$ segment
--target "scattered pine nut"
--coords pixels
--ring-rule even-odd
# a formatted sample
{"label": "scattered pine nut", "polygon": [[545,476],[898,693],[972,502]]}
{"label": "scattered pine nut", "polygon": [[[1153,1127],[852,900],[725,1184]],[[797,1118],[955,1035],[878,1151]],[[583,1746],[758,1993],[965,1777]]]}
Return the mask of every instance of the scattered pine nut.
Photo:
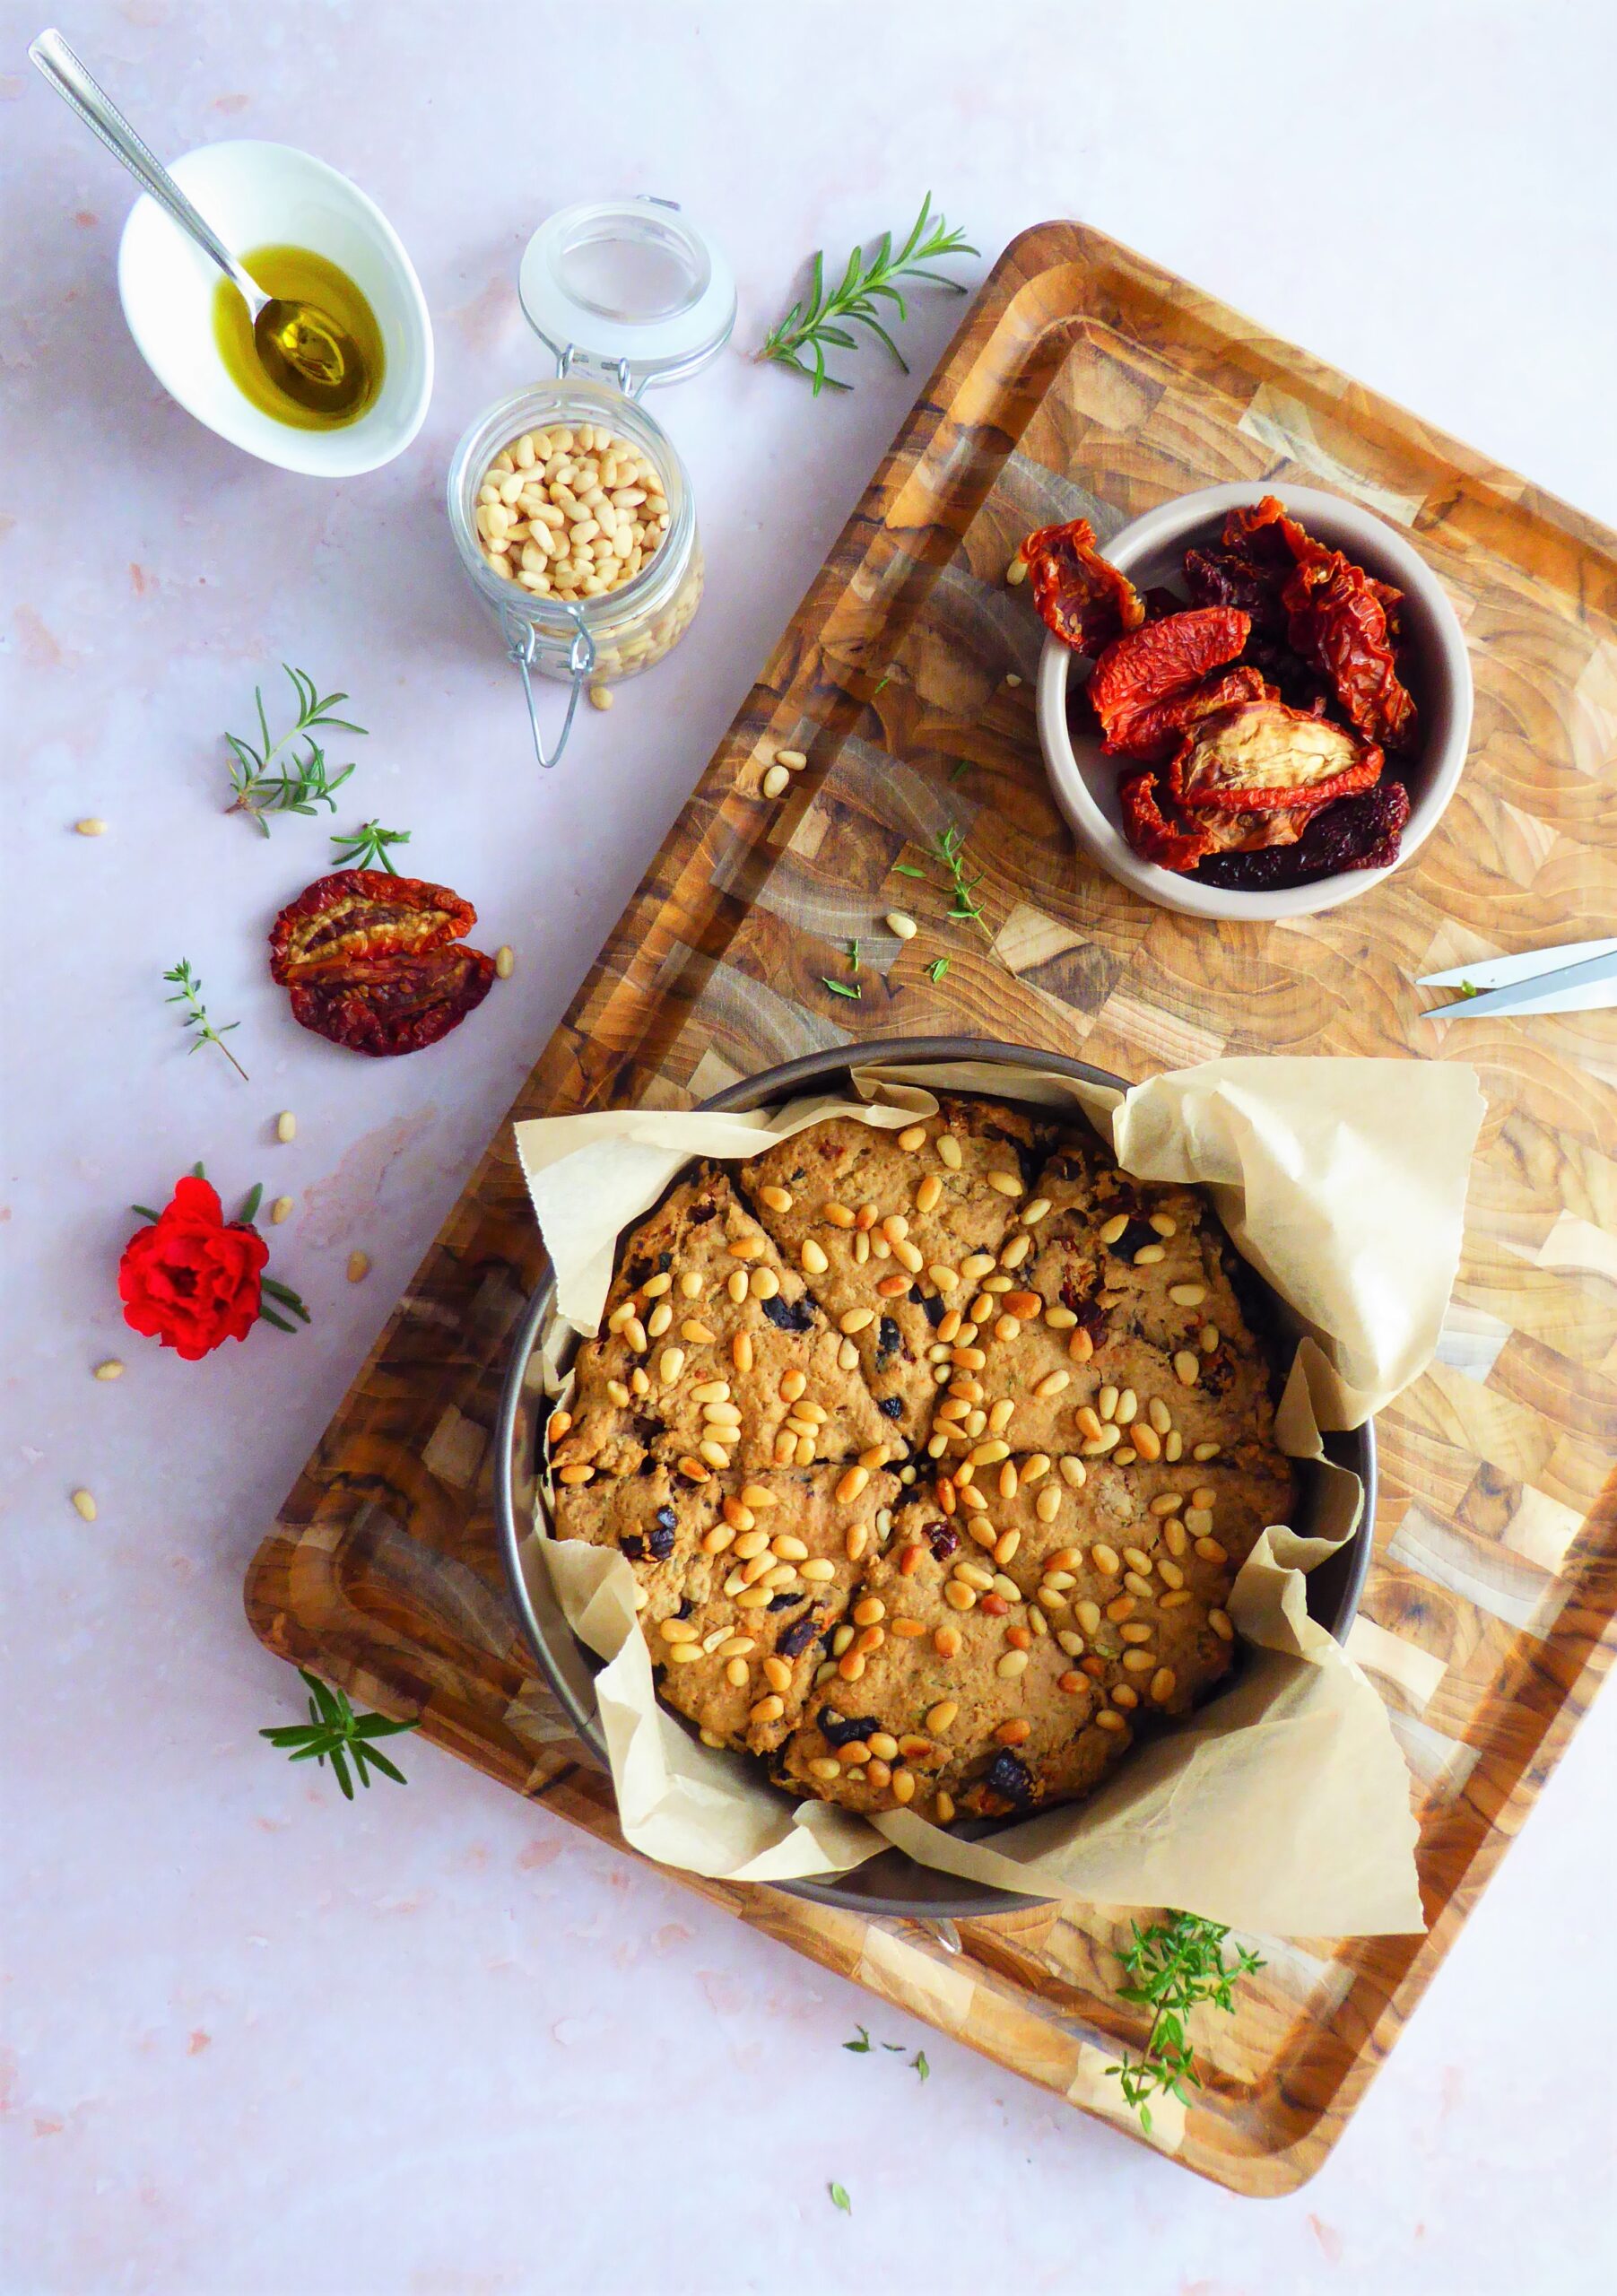
{"label": "scattered pine nut", "polygon": [[93,1377],[100,1381],[111,1381],[122,1377],[126,1367],[121,1360],[114,1358],[107,1360],[94,1367]]}
{"label": "scattered pine nut", "polygon": [[359,1283],[369,1274],[371,1264],[369,1257],[364,1251],[356,1249],[350,1254],[346,1266],[347,1280],[352,1283]]}
{"label": "scattered pine nut", "polygon": [[1023,682],[1020,674],[1013,672],[1006,674],[1004,683],[1008,687],[1014,688],[1020,687]]}
{"label": "scattered pine nut", "polygon": [[282,1196],[274,1200],[270,1211],[271,1224],[282,1224],[291,1214],[294,1207],[294,1199],[289,1196]]}
{"label": "scattered pine nut", "polygon": [[77,834],[87,837],[97,837],[106,833],[108,822],[100,817],[87,817],[75,822],[74,829]]}
{"label": "scattered pine nut", "polygon": [[1008,586],[1015,587],[1026,580],[1028,570],[1026,563],[1019,552],[1011,561],[1006,570],[1005,581]]}
{"label": "scattered pine nut", "polygon": [[277,1141],[283,1144],[289,1143],[296,1136],[297,1124],[294,1113],[289,1110],[283,1112],[276,1118],[275,1135]]}
{"label": "scattered pine nut", "polygon": [[614,697],[609,686],[596,683],[588,687],[588,699],[592,707],[600,711],[609,710],[613,705]]}
{"label": "scattered pine nut", "polygon": [[514,950],[507,944],[498,950],[495,959],[495,970],[497,977],[503,979],[510,978],[514,970],[515,961]]}
{"label": "scattered pine nut", "polygon": [[807,762],[806,754],[801,751],[794,749],[780,749],[775,752],[775,762],[793,770],[804,769]]}
{"label": "scattered pine nut", "polygon": [[87,1489],[76,1489],[71,1495],[72,1503],[77,1512],[83,1520],[90,1522],[96,1520],[98,1511],[95,1500]]}
{"label": "scattered pine nut", "polygon": [[761,787],[764,796],[773,799],[780,796],[787,787],[790,778],[787,770],[778,763],[773,763],[767,769],[762,778]]}
{"label": "scattered pine nut", "polygon": [[906,913],[895,911],[887,913],[885,920],[891,931],[901,941],[908,941],[915,936],[918,929],[916,921]]}

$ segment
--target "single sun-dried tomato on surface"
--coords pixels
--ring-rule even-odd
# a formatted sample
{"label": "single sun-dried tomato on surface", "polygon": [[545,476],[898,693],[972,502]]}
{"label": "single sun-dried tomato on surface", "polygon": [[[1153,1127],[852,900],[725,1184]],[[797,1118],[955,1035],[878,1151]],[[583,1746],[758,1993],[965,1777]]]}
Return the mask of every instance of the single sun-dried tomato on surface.
{"label": "single sun-dried tomato on surface", "polygon": [[1177,874],[1189,873],[1213,849],[1211,839],[1201,823],[1170,819],[1161,810],[1157,774],[1149,770],[1130,776],[1118,786],[1125,833],[1130,846],[1140,857]]}
{"label": "single sun-dried tomato on surface", "polygon": [[1396,750],[1408,750],[1414,738],[1417,716],[1414,701],[1400,679],[1389,631],[1384,589],[1338,552],[1310,558],[1294,570],[1282,596],[1288,613],[1288,636],[1294,649],[1329,680],[1347,719],[1366,740]]}
{"label": "single sun-dried tomato on surface", "polygon": [[1079,518],[1038,530],[1025,538],[1020,552],[1028,568],[1036,608],[1050,631],[1077,650],[1093,656],[1123,633],[1140,627],[1145,617],[1144,604],[1127,578],[1096,552],[1093,528],[1086,519]]}
{"label": "single sun-dried tomato on surface", "polygon": [[1402,833],[1412,810],[1407,787],[1399,780],[1386,779],[1364,793],[1326,804],[1310,822],[1300,841],[1278,850],[1219,853],[1207,857],[1197,869],[1197,878],[1225,890],[1249,891],[1278,891],[1312,883],[1337,873],[1391,867],[1399,858]]}
{"label": "single sun-dried tomato on surface", "polygon": [[1152,764],[1165,757],[1179,730],[1179,718],[1162,708],[1165,704],[1187,702],[1210,672],[1233,661],[1246,645],[1251,624],[1245,612],[1219,607],[1188,610],[1147,624],[1108,646],[1091,674],[1086,691],[1101,726],[1106,751]]}
{"label": "single sun-dried tomato on surface", "polygon": [[293,1016],[300,1024],[330,1040],[374,1057],[390,1057],[420,1049],[448,1034],[485,996],[495,976],[493,960],[463,943],[477,915],[472,906],[446,887],[378,871],[347,869],[317,880],[279,914],[270,935],[271,976],[289,990]]}
{"label": "single sun-dried tomato on surface", "polygon": [[1180,806],[1244,813],[1284,808],[1352,794],[1375,784],[1383,768],[1383,752],[1325,718],[1292,709],[1276,700],[1248,700],[1204,718],[1187,731],[1167,768],[1166,787]]}
{"label": "single sun-dried tomato on surface", "polygon": [[283,986],[321,971],[339,972],[355,958],[426,951],[464,937],[475,921],[475,909],[459,896],[439,885],[378,870],[340,870],[316,880],[278,915],[270,935],[272,977]]}

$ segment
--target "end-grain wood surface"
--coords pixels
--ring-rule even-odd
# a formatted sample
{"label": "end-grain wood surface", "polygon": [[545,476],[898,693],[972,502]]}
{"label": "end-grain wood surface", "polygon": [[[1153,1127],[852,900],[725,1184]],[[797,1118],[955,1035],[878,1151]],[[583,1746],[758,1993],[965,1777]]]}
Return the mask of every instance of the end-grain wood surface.
{"label": "end-grain wood surface", "polygon": [[[1617,537],[1117,246],[1074,224],[1047,224],[1008,248],[523,1091],[512,1118],[641,1103],[681,1107],[775,1062],[866,1036],[973,1032],[1064,1050],[1135,1078],[1227,1052],[1456,1057],[1475,1065],[1487,1098],[1458,1283],[1436,1362],[1378,1422],[1383,1481],[1373,1566],[1349,1647],[1381,1693],[1413,1775],[1427,1937],[1261,1943],[1269,1966],[1200,2037],[1208,2086],[1154,2128],[1161,2148],[1239,2192],[1284,2192],[1313,2172],[1341,2132],[1581,1716],[1611,1656],[1617,1577],[1617,1020],[1610,1013],[1427,1022],[1416,976],[1487,955],[1609,932],[1617,904]],[[1359,902],[1279,926],[1212,926],[1146,905],[1079,859],[1045,787],[1032,713],[1040,627],[1004,570],[1028,528],[1082,513],[1104,537],[1170,496],[1234,480],[1335,488],[1404,529],[1448,588],[1470,646],[1477,706],[1469,766],[1442,825],[1410,865]],[[504,1126],[254,1561],[247,1607],[262,1637],[597,1835],[615,1839],[611,1802],[536,1683],[501,1583],[491,1529],[491,1431],[513,1326],[536,1273],[540,1244]],[[964,1926],[958,1959],[921,1933],[762,1891],[691,1882],[748,1921],[909,2008],[1076,2105],[1132,2126],[1106,2069],[1142,2028],[1116,1996],[1117,1922],[1074,1904]],[[967,836],[992,937],[947,924],[940,891],[890,874],[954,822]],[[780,802],[763,799],[761,776],[779,746],[808,755]],[[825,993],[854,935],[863,952],[858,1004]],[[901,905],[923,929],[901,944],[882,921]]]}

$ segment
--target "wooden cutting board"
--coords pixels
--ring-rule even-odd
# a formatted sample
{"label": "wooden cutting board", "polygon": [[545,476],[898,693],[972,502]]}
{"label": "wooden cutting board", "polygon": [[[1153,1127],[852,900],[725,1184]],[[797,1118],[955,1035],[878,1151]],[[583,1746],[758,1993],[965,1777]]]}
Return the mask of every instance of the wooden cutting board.
{"label": "wooden cutting board", "polygon": [[[1154,2142],[1199,2172],[1249,2195],[1294,2188],[1334,2144],[1525,1815],[1610,1661],[1617,1583],[1617,1014],[1426,1022],[1414,977],[1487,954],[1610,932],[1617,903],[1617,537],[1111,242],[1075,225],[1046,224],[1007,249],[519,1098],[512,1118],[638,1103],[681,1107],[768,1065],[864,1035],[977,1032],[1065,1051],[1136,1078],[1226,1052],[1414,1056],[1471,1061],[1488,1096],[1458,1284],[1437,1361],[1379,1422],[1382,1479],[1373,1567],[1349,1648],[1381,1692],[1413,1773],[1429,1935],[1422,1939],[1262,1941],[1268,1968],[1202,2036],[1208,2083],[1184,2115],[1160,2115]],[[1104,537],[1171,495],[1233,480],[1334,487],[1407,530],[1450,590],[1470,643],[1478,702],[1469,770],[1442,825],[1412,864],[1361,901],[1283,926],[1212,926],[1146,905],[1079,860],[1046,789],[1032,716],[1039,625],[1004,569],[1026,530],[1082,512]],[[539,1240],[504,1126],[253,1561],[246,1605],[262,1638],[596,1835],[616,1839],[608,1787],[587,1768],[531,1668],[501,1584],[492,1534],[490,1441],[511,1331],[538,1268]],[[1116,1997],[1117,1920],[1077,1903],[961,1926],[961,1953],[901,1923],[858,1918],[769,1891],[691,1882],[703,1894],[1085,2109],[1133,2126],[1105,2070],[1142,2024]],[[994,940],[945,924],[938,891],[889,874],[953,821],[966,832]],[[809,754],[781,802],[762,799],[760,777],[778,746]],[[851,935],[864,944],[859,1004],[828,995]],[[900,900],[923,929],[900,945],[880,921]]]}

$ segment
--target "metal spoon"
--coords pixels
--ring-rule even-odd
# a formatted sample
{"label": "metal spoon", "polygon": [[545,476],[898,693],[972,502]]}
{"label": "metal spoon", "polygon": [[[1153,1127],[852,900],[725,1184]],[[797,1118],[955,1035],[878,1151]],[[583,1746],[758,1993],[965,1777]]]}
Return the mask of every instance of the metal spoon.
{"label": "metal spoon", "polygon": [[317,306],[267,295],[247,273],[85,68],[58,30],[47,29],[31,44],[28,54],[47,81],[174,221],[213,261],[240,292],[249,310],[256,354],[274,383],[299,405],[334,415],[348,411],[360,398],[367,382],[361,356],[350,335]]}

